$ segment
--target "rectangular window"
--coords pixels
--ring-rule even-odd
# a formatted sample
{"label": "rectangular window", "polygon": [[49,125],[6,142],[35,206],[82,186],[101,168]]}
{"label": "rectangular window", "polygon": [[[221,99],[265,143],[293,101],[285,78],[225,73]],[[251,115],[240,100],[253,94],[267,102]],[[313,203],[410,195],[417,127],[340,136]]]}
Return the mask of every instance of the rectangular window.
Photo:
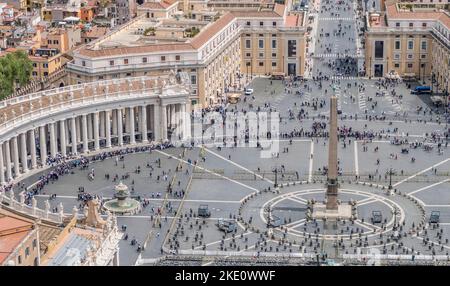
{"label": "rectangular window", "polygon": [[413,64],[412,63],[408,63],[407,67],[409,68],[413,68]]}
{"label": "rectangular window", "polygon": [[165,56],[161,56],[161,61],[164,62],[165,62],[166,59]]}
{"label": "rectangular window", "polygon": [[127,60],[129,59],[124,59],[124,64],[127,65],[129,61]]}
{"label": "rectangular window", "polygon": [[414,26],[413,23],[409,23],[409,27],[412,28]]}
{"label": "rectangular window", "polygon": [[399,60],[400,58],[400,54],[394,54],[394,58],[395,60]]}
{"label": "rectangular window", "polygon": [[423,28],[427,27],[427,23],[422,23],[422,27],[425,27]]}
{"label": "rectangular window", "polygon": [[399,41],[395,41],[395,49],[398,50],[401,48],[401,42]]}
{"label": "rectangular window", "polygon": [[411,50],[414,48],[414,41],[413,40],[409,40],[408,43],[408,49]]}
{"label": "rectangular window", "polygon": [[413,58],[413,54],[408,54],[407,57],[408,60],[412,60]]}
{"label": "rectangular window", "polygon": [[259,66],[262,67],[264,66],[264,62],[259,62]]}
{"label": "rectangular window", "polygon": [[277,63],[276,62],[272,62],[272,67],[276,67],[277,65]]}
{"label": "rectangular window", "polygon": [[396,22],[396,27],[400,27],[400,23],[398,22]]}
{"label": "rectangular window", "polygon": [[261,40],[260,38],[259,42],[259,46],[260,50],[262,48],[264,48],[264,40]]}
{"label": "rectangular window", "polygon": [[147,63],[147,59],[148,61],[147,57],[143,57],[145,58],[142,58],[142,62],[145,63]]}
{"label": "rectangular window", "polygon": [[427,41],[422,41],[421,44],[421,49],[423,50],[427,50]]}
{"label": "rectangular window", "polygon": [[251,57],[251,53],[246,53],[246,57]]}
{"label": "rectangular window", "polygon": [[260,27],[264,26],[264,22],[260,22]]}
{"label": "rectangular window", "polygon": [[264,58],[264,53],[259,53],[259,58]]}
{"label": "rectangular window", "polygon": [[246,66],[248,67],[252,64],[250,62],[246,62]]}
{"label": "rectangular window", "polygon": [[384,52],[384,41],[375,41],[375,58],[383,58]]}
{"label": "rectangular window", "polygon": [[180,61],[180,55],[176,55],[176,58],[175,56],[176,61]]}
{"label": "rectangular window", "polygon": [[276,27],[277,25],[277,23],[275,22],[273,22],[273,27]]}
{"label": "rectangular window", "polygon": [[252,25],[251,24],[250,21],[247,21],[246,24],[248,26]]}
{"label": "rectangular window", "polygon": [[196,83],[197,85],[196,76],[196,75],[191,75],[191,84],[195,85]]}
{"label": "rectangular window", "polygon": [[111,61],[109,62],[110,66],[114,66],[114,61]]}
{"label": "rectangular window", "polygon": [[251,47],[251,40],[247,39],[245,43],[246,43],[245,46],[245,48],[250,49]]}
{"label": "rectangular window", "polygon": [[288,57],[295,57],[296,55],[296,40],[288,40]]}
{"label": "rectangular window", "polygon": [[272,40],[272,49],[276,49],[277,47],[277,40]]}
{"label": "rectangular window", "polygon": [[84,61],[82,61],[82,65],[83,67],[86,66],[86,62]]}
{"label": "rectangular window", "polygon": [[26,247],[25,251],[25,255],[27,258],[30,254],[30,250],[29,247]]}
{"label": "rectangular window", "polygon": [[272,53],[272,57],[275,58],[276,58],[277,54],[276,53]]}
{"label": "rectangular window", "polygon": [[396,63],[394,65],[395,68],[399,68],[400,66],[400,64]]}

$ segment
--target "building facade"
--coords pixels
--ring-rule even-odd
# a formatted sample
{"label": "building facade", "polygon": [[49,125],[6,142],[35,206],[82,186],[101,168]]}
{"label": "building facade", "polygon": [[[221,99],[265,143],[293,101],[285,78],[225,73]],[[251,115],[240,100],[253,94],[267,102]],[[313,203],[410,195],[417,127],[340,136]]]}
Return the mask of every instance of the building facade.
{"label": "building facade", "polygon": [[441,93],[449,93],[449,70],[450,64],[449,60],[450,36],[450,13],[446,10],[440,9],[442,5],[433,5],[429,3],[425,5],[411,3],[407,4],[391,2],[386,4],[385,11],[367,13],[366,54],[365,63],[367,76],[374,77],[382,77],[388,72],[393,70],[402,76],[412,76],[423,81],[431,77],[434,89]]}
{"label": "building facade", "polygon": [[302,13],[289,16],[286,6],[276,4],[271,11],[229,12],[221,15],[217,14],[217,20],[209,22],[182,16],[183,12],[177,14],[176,22],[170,12],[174,4],[166,4],[165,14],[170,18],[158,19],[161,15],[149,9],[150,5],[144,5],[145,9],[138,7],[138,17],[117,30],[106,35],[102,38],[74,52],[74,60],[67,64],[70,82],[76,84],[98,80],[123,78],[148,75],[155,76],[167,74],[171,69],[188,74],[192,88],[190,102],[193,107],[205,107],[222,103],[226,100],[226,93],[243,87],[245,83],[242,78],[243,73],[254,75],[267,75],[275,73],[290,75],[303,75],[304,68],[305,38],[304,18]]}

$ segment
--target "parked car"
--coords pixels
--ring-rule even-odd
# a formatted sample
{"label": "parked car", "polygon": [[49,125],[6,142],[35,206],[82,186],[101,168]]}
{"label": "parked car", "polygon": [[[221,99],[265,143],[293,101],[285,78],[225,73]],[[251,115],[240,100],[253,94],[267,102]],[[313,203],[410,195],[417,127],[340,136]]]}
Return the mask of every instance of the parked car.
{"label": "parked car", "polygon": [[440,219],[440,212],[438,211],[432,211],[430,215],[429,222],[432,223],[439,223]]}
{"label": "parked car", "polygon": [[416,86],[412,91],[411,89],[411,93],[414,94],[431,94],[432,91],[431,86]]}
{"label": "parked car", "polygon": [[381,223],[382,221],[382,215],[381,211],[372,211],[372,215],[371,219],[372,223]]}
{"label": "parked car", "polygon": [[201,217],[209,217],[211,216],[211,212],[209,210],[208,205],[200,205],[198,208],[198,216]]}
{"label": "parked car", "polygon": [[221,218],[221,219],[218,220],[217,225],[219,229],[220,230],[225,232],[228,233],[232,232],[236,230],[236,222],[233,220],[226,220]]}

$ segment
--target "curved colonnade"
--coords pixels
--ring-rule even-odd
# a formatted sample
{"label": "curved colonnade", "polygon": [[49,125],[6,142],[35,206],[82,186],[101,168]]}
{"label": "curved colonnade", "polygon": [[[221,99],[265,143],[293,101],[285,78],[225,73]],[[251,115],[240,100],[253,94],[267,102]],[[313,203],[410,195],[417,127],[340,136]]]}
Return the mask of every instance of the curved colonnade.
{"label": "curved colonnade", "polygon": [[141,77],[97,82],[70,86],[40,92],[0,101],[0,185],[4,185],[18,179],[32,169],[37,169],[51,163],[53,158],[59,156],[87,154],[92,151],[155,141],[159,142],[167,140],[175,128],[179,138],[186,136],[190,127],[189,104],[189,88],[181,81],[177,81],[171,76],[165,77]]}

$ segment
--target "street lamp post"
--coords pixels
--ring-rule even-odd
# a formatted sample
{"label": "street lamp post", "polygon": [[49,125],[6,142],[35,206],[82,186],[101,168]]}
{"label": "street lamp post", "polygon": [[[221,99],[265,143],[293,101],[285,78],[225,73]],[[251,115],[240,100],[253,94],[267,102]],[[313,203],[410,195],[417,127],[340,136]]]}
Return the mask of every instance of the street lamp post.
{"label": "street lamp post", "polygon": [[392,175],[396,174],[395,173],[393,169],[391,167],[389,171],[388,170],[389,180],[389,184],[388,189],[391,190],[392,190],[393,186],[392,185]]}
{"label": "street lamp post", "polygon": [[278,175],[278,169],[276,166],[273,171],[275,175],[274,187],[276,188],[278,185],[278,179],[277,181]]}

